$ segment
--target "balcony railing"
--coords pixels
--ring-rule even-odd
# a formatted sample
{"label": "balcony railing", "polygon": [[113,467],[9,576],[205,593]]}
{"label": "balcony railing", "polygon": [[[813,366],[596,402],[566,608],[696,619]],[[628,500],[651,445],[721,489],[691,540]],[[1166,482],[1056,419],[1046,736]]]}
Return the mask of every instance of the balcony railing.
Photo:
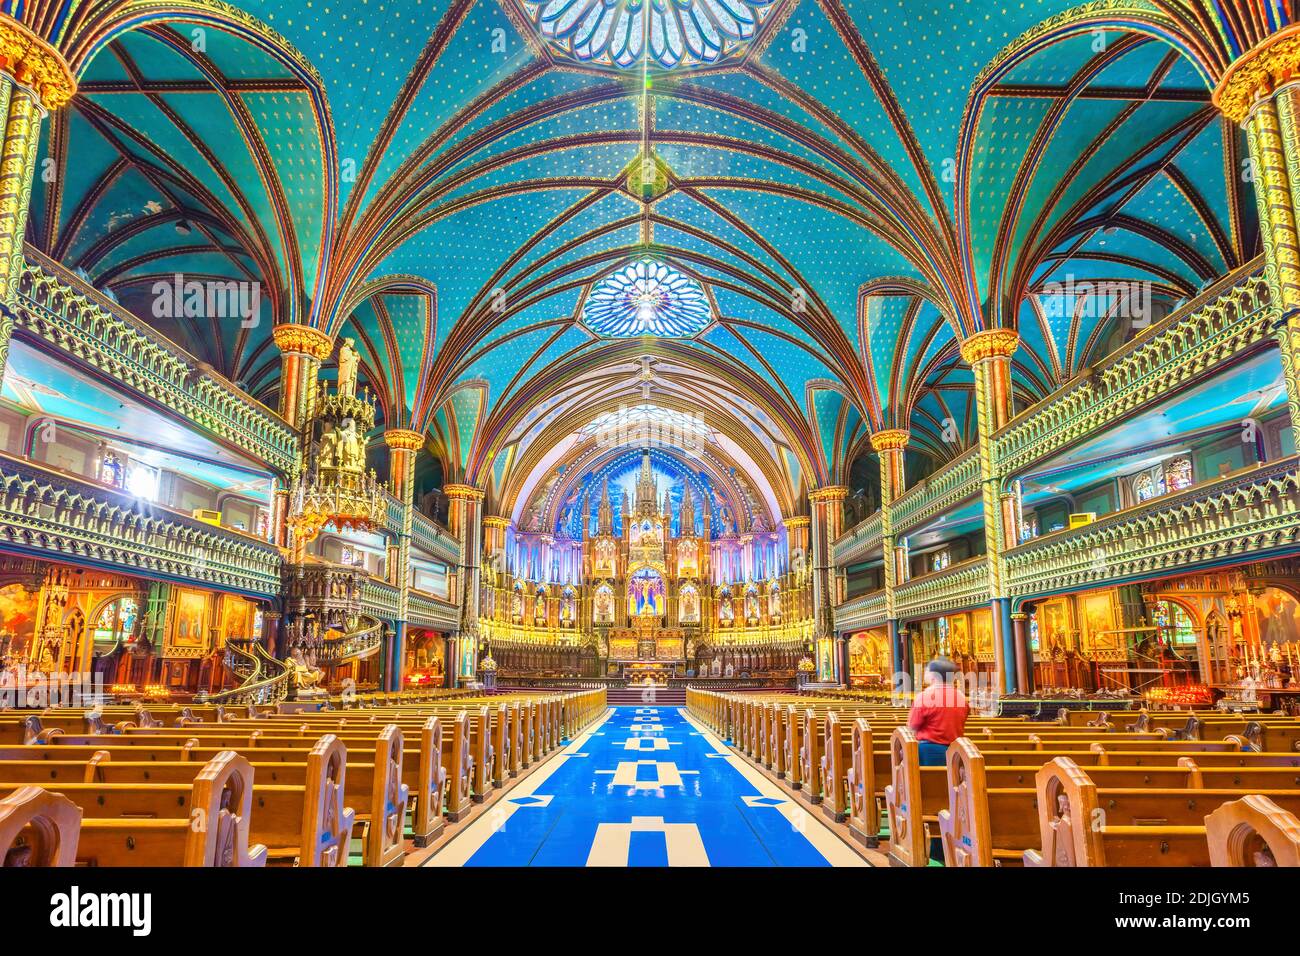
{"label": "balcony railing", "polygon": [[934,474],[922,480],[899,496],[894,503],[892,512],[894,532],[901,535],[969,498],[977,496],[980,492],[980,467],[978,449],[970,448]]}
{"label": "balcony railing", "polygon": [[1002,473],[1018,472],[1113,425],[1184,384],[1222,368],[1269,341],[1272,312],[1268,285],[1258,261],[1228,276],[1194,300],[1156,324],[1008,424],[993,440],[995,458]]}
{"label": "balcony railing", "polygon": [[103,486],[30,462],[0,454],[0,548],[47,559],[187,582],[260,596],[277,595],[281,576],[281,555],[274,546],[256,537],[205,523],[109,487]]}
{"label": "balcony railing", "polygon": [[457,630],[459,623],[459,611],[457,607],[432,595],[414,589],[409,592],[408,607],[408,618],[411,625],[445,631]]}
{"label": "balcony railing", "polygon": [[150,403],[155,404],[282,473],[292,472],[298,460],[298,435],[282,418],[139,320],[134,315],[29,245],[14,315],[15,333],[101,376]]}
{"label": "balcony railing", "polygon": [[878,553],[881,547],[881,515],[878,511],[835,540],[833,547],[835,564],[839,566],[852,565]]}
{"label": "balcony railing", "polygon": [[883,625],[887,617],[886,596],[884,590],[878,590],[851,599],[835,608],[834,613],[835,624],[838,631],[852,630]]}
{"label": "balcony railing", "polygon": [[399,588],[377,578],[366,578],[361,585],[361,604],[364,613],[372,617],[387,621],[393,621],[398,613],[400,596]]}
{"label": "balcony railing", "polygon": [[1297,478],[1298,458],[1293,457],[1241,471],[1107,516],[1091,524],[1050,534],[1021,545],[1007,554],[1005,581],[1009,595],[1019,597],[1121,583],[1129,580],[1178,574],[1295,550],[1300,542],[1300,482]]}
{"label": "balcony railing", "polygon": [[990,604],[988,569],[986,556],[981,555],[932,573],[913,578],[898,585],[894,593],[895,610],[900,619],[918,619]]}

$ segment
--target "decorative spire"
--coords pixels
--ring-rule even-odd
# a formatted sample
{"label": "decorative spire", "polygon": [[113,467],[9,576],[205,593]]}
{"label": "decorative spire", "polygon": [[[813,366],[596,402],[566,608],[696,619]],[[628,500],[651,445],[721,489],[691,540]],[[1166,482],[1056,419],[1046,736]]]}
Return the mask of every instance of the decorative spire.
{"label": "decorative spire", "polygon": [[608,479],[603,480],[601,497],[598,509],[598,535],[613,535],[613,518],[611,500],[610,500]]}
{"label": "decorative spire", "polygon": [[636,488],[636,514],[645,515],[653,514],[658,506],[657,486],[653,475],[649,448],[642,451],[642,461]]}
{"label": "decorative spire", "polygon": [[672,510],[671,501],[671,494],[670,490],[666,490],[664,496],[662,514],[667,522],[671,517]]}
{"label": "decorative spire", "polygon": [[680,513],[680,536],[685,537],[694,536],[695,531],[693,498],[689,481],[684,484]]}

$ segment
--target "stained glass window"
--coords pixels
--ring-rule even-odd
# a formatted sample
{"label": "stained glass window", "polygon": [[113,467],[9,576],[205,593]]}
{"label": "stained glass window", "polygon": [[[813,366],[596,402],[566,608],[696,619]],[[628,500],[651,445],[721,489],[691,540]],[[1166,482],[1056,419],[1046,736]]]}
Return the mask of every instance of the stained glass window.
{"label": "stained glass window", "polygon": [[781,0],[650,0],[649,24],[645,19],[646,0],[521,0],[521,4],[542,38],[565,55],[585,64],[626,69],[642,65],[647,45],[652,65],[665,70],[718,63],[741,51],[757,35]]}
{"label": "stained glass window", "polygon": [[1166,463],[1165,470],[1165,483],[1169,491],[1177,491],[1191,486],[1193,482],[1192,465],[1190,459],[1184,457],[1174,459]]}
{"label": "stained glass window", "polygon": [[1158,481],[1148,472],[1138,476],[1134,483],[1134,493],[1139,503],[1164,494],[1164,482],[1163,475]]}
{"label": "stained glass window", "polygon": [[635,261],[606,276],[595,285],[587,300],[583,314],[584,323],[598,334],[614,337],[658,336],[663,337],[687,337],[702,331],[712,320],[712,311],[704,290],[697,281],[659,260],[646,258]]}

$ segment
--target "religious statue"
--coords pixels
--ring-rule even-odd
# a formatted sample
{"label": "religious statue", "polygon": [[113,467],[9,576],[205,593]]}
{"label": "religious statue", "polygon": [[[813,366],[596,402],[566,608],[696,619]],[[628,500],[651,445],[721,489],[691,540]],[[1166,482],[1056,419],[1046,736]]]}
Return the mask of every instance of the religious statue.
{"label": "religious statue", "polygon": [[597,590],[594,603],[595,619],[600,622],[607,622],[611,620],[613,615],[612,594],[608,589],[603,588]]}
{"label": "religious statue", "polygon": [[290,680],[296,691],[319,691],[324,675],[321,669],[311,666],[306,660],[300,647],[294,647],[286,663],[290,670]]}
{"label": "religious statue", "polygon": [[511,617],[514,622],[518,623],[522,622],[522,595],[519,590],[515,590],[512,594],[511,605]]}
{"label": "religious statue", "polygon": [[721,599],[719,610],[719,614],[720,622],[725,625],[729,625],[733,623],[735,618],[735,613],[730,593],[724,593]]}
{"label": "religious statue", "polygon": [[364,454],[355,421],[351,417],[343,420],[338,436],[337,466],[342,469],[355,471],[364,469]]}
{"label": "religious statue", "polygon": [[681,621],[685,623],[693,623],[699,621],[699,609],[697,592],[692,588],[687,588],[681,593],[680,616]]}
{"label": "religious statue", "polygon": [[338,467],[339,434],[332,424],[327,424],[321,436],[318,457],[318,465],[323,468],[334,468]]}
{"label": "religious statue", "polygon": [[354,339],[345,337],[339,351],[338,362],[338,391],[341,398],[350,399],[355,397],[358,373],[359,355],[354,346]]}

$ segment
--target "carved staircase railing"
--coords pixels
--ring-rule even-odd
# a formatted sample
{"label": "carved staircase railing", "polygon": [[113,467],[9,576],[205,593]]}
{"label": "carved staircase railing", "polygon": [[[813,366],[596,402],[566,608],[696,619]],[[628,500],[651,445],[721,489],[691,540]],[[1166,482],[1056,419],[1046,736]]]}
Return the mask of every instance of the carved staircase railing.
{"label": "carved staircase railing", "polygon": [[271,656],[260,642],[231,640],[226,643],[223,663],[230,672],[244,681],[238,687],[210,695],[199,695],[196,700],[203,703],[245,705],[270,705],[286,699],[291,688],[291,672],[287,665]]}
{"label": "carved staircase railing", "polygon": [[354,629],[337,638],[324,640],[315,655],[317,666],[335,666],[349,661],[365,659],[377,653],[381,648],[384,629],[383,622],[363,615]]}

